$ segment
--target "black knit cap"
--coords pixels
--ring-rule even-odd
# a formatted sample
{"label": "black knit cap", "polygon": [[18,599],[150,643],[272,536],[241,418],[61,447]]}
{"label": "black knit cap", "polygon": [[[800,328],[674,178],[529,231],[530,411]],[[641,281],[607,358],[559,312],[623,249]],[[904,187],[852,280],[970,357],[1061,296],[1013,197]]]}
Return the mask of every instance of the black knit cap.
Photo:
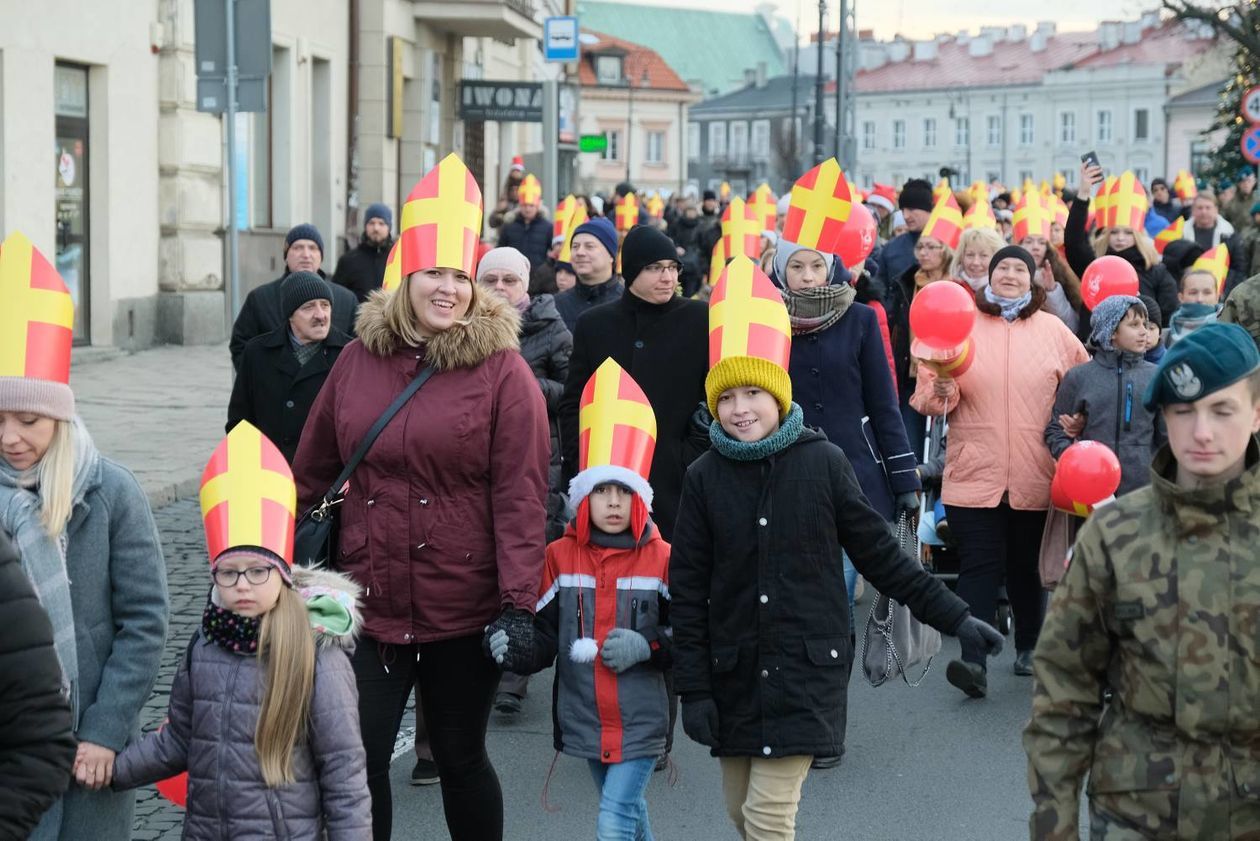
{"label": "black knit cap", "polygon": [[325,299],[332,303],[332,290],[330,284],[317,274],[305,271],[298,271],[287,276],[281,285],[282,309],[286,319],[302,306],[312,300]]}
{"label": "black knit cap", "polygon": [[1025,249],[1017,245],[1007,245],[996,252],[990,262],[988,273],[991,279],[994,270],[1001,261],[1008,258],[1016,258],[1022,260],[1028,267],[1030,278],[1036,276],[1036,266],[1031,254]]}
{"label": "black knit cap", "polygon": [[678,262],[679,258],[674,241],[658,229],[647,225],[638,225],[630,230],[621,246],[621,260],[622,276],[627,286],[631,286],[645,266],[660,261],[671,261]]}
{"label": "black knit cap", "polygon": [[916,209],[931,212],[933,208],[933,188],[928,182],[922,179],[910,179],[904,184],[898,198],[899,209]]}
{"label": "black knit cap", "polygon": [[289,230],[285,238],[285,254],[292,244],[299,240],[309,240],[315,242],[320,251],[321,255],[324,253],[324,244],[321,236],[318,230],[313,224],[307,223],[300,223]]}

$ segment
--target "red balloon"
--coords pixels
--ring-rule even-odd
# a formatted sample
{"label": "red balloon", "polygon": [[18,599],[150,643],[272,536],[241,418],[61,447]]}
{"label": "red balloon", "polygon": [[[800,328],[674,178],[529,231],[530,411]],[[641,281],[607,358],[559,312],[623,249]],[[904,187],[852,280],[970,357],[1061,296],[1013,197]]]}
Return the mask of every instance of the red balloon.
{"label": "red balloon", "polygon": [[1114,495],[1121,481],[1121,466],[1115,453],[1105,444],[1095,441],[1080,441],[1067,448],[1060,457],[1055,478],[1059,490],[1075,507],[1079,505],[1087,510]]}
{"label": "red balloon", "polygon": [[854,266],[867,258],[874,248],[877,240],[877,224],[872,214],[863,204],[854,203],[851,208],[850,216],[841,229],[837,239],[836,254],[846,267]]}
{"label": "red balloon", "polygon": [[946,350],[958,347],[970,336],[976,316],[975,298],[970,290],[955,282],[943,280],[928,284],[915,295],[909,311],[909,321],[916,340],[935,350]]}
{"label": "red balloon", "polygon": [[1082,297],[1086,307],[1092,310],[1105,298],[1115,295],[1136,296],[1140,287],[1136,270],[1128,261],[1118,255],[1107,255],[1096,259],[1088,265],[1081,279]]}
{"label": "red balloon", "polygon": [[163,797],[180,807],[186,807],[187,796],[188,776],[187,771],[172,777],[156,782],[156,789]]}

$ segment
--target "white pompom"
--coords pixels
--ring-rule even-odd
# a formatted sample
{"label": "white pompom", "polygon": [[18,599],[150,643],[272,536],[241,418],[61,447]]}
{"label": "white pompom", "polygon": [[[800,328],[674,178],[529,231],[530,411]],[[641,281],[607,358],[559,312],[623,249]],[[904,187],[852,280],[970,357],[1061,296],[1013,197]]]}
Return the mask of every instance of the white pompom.
{"label": "white pompom", "polygon": [[569,654],[571,661],[578,663],[588,663],[595,661],[598,651],[598,643],[592,638],[581,637],[574,640],[571,646]]}

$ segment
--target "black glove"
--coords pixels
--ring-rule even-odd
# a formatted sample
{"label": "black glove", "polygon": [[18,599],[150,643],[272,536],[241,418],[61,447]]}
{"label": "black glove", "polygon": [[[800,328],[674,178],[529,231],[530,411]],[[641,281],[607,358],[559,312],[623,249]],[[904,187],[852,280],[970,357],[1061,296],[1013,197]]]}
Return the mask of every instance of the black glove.
{"label": "black glove", "polygon": [[[534,617],[526,611],[515,608],[508,608],[486,628],[482,643],[488,653],[492,650],[491,639],[501,632],[507,635],[507,651],[494,658],[503,671],[525,674],[530,672],[533,659]],[[503,651],[500,636],[498,645],[493,647],[496,653]]]}
{"label": "black glove", "polygon": [[953,632],[963,645],[983,650],[988,656],[995,656],[1002,651],[1004,644],[1004,638],[997,630],[988,624],[967,614]]}
{"label": "black glove", "polygon": [[903,512],[913,515],[917,514],[920,508],[919,493],[915,491],[910,491],[896,495],[895,507],[898,514]]}
{"label": "black glove", "polygon": [[718,735],[719,719],[717,705],[710,696],[683,698],[681,714],[684,731],[694,741],[711,748],[718,748]]}

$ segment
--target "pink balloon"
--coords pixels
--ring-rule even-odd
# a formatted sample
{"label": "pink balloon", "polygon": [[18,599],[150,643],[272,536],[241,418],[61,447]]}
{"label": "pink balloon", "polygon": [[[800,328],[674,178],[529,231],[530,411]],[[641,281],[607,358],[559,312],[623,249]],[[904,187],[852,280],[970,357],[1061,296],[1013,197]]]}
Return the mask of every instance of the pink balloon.
{"label": "pink balloon", "polygon": [[1137,296],[1139,288],[1139,282],[1136,270],[1128,261],[1118,255],[1108,255],[1097,258],[1089,264],[1081,278],[1083,302],[1088,309],[1092,310],[1103,300],[1114,295]]}
{"label": "pink balloon", "polygon": [[877,223],[870,211],[863,204],[854,203],[851,208],[850,216],[841,229],[836,244],[836,254],[846,267],[854,266],[867,258],[874,248],[877,241]]}
{"label": "pink balloon", "polygon": [[946,350],[958,347],[970,336],[976,316],[975,299],[970,289],[950,280],[943,280],[928,284],[915,295],[909,311],[909,321],[916,340],[935,350]]}

